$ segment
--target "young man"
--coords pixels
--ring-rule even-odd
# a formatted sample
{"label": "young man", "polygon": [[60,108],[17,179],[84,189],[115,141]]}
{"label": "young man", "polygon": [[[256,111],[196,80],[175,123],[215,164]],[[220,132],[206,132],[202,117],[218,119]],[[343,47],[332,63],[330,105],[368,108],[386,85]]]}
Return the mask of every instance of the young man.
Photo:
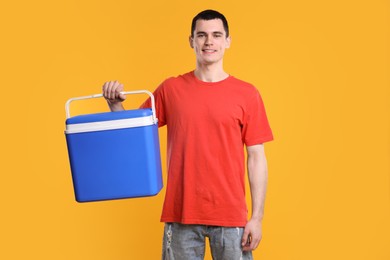
{"label": "young man", "polygon": [[[262,236],[262,222],[267,179],[267,166],[263,143],[273,139],[261,97],[255,87],[226,73],[223,68],[224,50],[230,47],[231,40],[226,18],[218,12],[211,10],[205,10],[193,18],[189,42],[195,53],[196,59],[196,66],[195,70],[177,77],[166,79],[155,91],[156,111],[160,126],[167,125],[168,132],[167,149],[168,176],[165,200],[161,220],[165,223],[163,245],[163,259],[204,259],[205,237],[209,238],[213,259],[252,259],[251,251],[257,248]],[[104,83],[103,92],[111,111],[123,110],[122,102],[126,97],[119,92],[123,90],[123,85],[116,81]],[[244,144],[248,155],[247,166],[252,202],[252,217],[247,221],[247,209],[245,199],[245,171]],[[140,107],[150,107],[149,99]]]}

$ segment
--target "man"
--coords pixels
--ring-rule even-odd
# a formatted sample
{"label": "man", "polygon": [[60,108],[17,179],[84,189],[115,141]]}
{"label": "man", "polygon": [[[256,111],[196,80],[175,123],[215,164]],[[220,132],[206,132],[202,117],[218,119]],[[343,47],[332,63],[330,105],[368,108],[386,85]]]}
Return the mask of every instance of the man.
{"label": "man", "polygon": [[[231,43],[228,25],[225,17],[217,11],[205,10],[193,18],[189,44],[194,50],[196,58],[196,66],[195,70],[177,77],[166,79],[155,91],[156,111],[160,126],[167,125],[168,133],[167,152],[168,176],[165,200],[161,220],[165,223],[163,245],[163,259],[204,259],[205,237],[209,238],[213,259],[252,259],[251,251],[257,248],[262,236],[262,222],[267,179],[267,166],[263,143],[273,139],[261,97],[255,87],[226,73],[223,68],[223,60],[225,49],[229,48]],[[104,83],[103,92],[111,111],[123,110],[122,102],[126,97],[120,93],[124,87],[116,80]],[[248,155],[247,165],[252,203],[252,217],[247,221],[247,209],[245,199],[245,171],[244,144]],[[141,107],[150,107],[150,100],[147,100]]]}

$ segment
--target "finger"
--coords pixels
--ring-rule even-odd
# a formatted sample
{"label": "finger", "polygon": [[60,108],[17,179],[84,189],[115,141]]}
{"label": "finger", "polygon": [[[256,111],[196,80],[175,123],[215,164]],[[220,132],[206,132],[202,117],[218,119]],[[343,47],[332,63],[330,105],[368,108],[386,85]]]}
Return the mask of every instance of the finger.
{"label": "finger", "polygon": [[121,93],[120,93],[118,98],[122,101],[126,100],[126,95]]}
{"label": "finger", "polygon": [[106,99],[107,97],[107,92],[108,82],[105,82],[103,85],[102,89],[103,95]]}
{"label": "finger", "polygon": [[105,91],[106,93],[106,97],[107,99],[111,99],[110,92],[111,94],[111,89],[110,91],[112,83],[113,82],[109,81],[107,82],[106,83],[106,87]]}
{"label": "finger", "polygon": [[123,91],[123,87],[124,85],[123,84],[118,82],[118,92],[122,92]]}
{"label": "finger", "polygon": [[105,93],[106,99],[110,99],[110,81],[109,81],[105,83]]}
{"label": "finger", "polygon": [[114,96],[113,93],[114,81],[109,81],[108,92],[108,96],[110,100],[113,100],[115,98],[115,94]]}
{"label": "finger", "polygon": [[110,99],[113,100],[115,99],[115,81],[111,81],[110,87],[109,92],[110,90],[109,96],[110,94]]}
{"label": "finger", "polygon": [[248,243],[249,235],[249,231],[245,229],[243,234],[241,242],[242,242],[242,245],[243,247],[247,245]]}
{"label": "finger", "polygon": [[120,92],[119,85],[120,87],[120,83],[117,80],[113,82],[113,85],[111,89],[111,93],[112,99],[116,100],[119,99]]}
{"label": "finger", "polygon": [[258,247],[260,240],[253,240],[250,245],[250,249],[253,250],[254,250]]}
{"label": "finger", "polygon": [[244,251],[249,252],[247,251],[252,251],[249,246],[245,246],[241,249]]}
{"label": "finger", "polygon": [[251,251],[252,250],[251,246],[251,242],[248,241],[243,247],[243,251]]}
{"label": "finger", "polygon": [[252,239],[250,247],[251,247],[251,250],[255,250],[259,245],[261,241],[261,236],[256,236],[258,237],[252,238]]}
{"label": "finger", "polygon": [[123,84],[121,84],[118,86],[119,94],[119,98],[123,101],[126,99],[126,95],[119,92],[121,92],[123,91]]}
{"label": "finger", "polygon": [[113,88],[112,90],[115,95],[115,98],[118,98],[120,91],[120,86],[121,84],[116,80],[115,82],[114,80]]}
{"label": "finger", "polygon": [[120,93],[123,91],[123,84],[119,83],[121,82],[116,81],[114,82],[113,91],[112,89],[114,96],[115,94],[115,99],[118,100],[122,101],[126,98],[124,94]]}

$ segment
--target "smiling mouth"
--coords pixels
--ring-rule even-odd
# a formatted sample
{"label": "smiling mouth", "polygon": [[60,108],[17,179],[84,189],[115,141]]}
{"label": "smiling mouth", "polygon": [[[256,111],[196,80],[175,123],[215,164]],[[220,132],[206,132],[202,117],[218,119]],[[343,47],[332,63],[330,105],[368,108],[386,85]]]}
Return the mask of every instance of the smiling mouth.
{"label": "smiling mouth", "polygon": [[214,53],[217,51],[215,50],[207,49],[203,49],[202,52],[207,53]]}

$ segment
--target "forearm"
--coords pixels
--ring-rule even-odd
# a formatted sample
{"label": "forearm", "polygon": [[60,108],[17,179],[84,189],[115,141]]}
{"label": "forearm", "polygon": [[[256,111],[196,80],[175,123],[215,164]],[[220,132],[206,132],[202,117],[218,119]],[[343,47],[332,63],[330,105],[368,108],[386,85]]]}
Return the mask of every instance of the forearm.
{"label": "forearm", "polygon": [[263,145],[256,145],[248,148],[248,158],[247,162],[248,176],[250,188],[252,205],[252,214],[251,219],[253,219],[261,222],[263,218],[265,201],[267,186],[268,176],[267,163],[264,151]]}

